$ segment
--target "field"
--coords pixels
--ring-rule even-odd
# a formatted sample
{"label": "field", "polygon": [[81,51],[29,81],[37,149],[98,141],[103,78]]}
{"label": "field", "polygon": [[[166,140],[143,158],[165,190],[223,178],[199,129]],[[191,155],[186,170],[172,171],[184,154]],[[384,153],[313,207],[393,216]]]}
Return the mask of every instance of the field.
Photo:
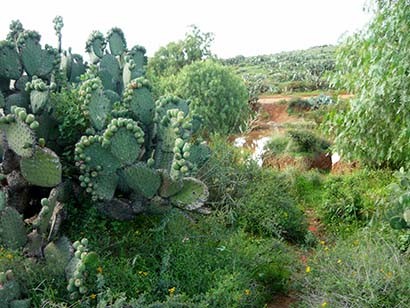
{"label": "field", "polygon": [[251,57],[246,57],[240,56],[224,60],[223,63],[230,66],[258,91],[258,94],[266,94],[285,93],[318,91],[324,91],[329,90],[329,84],[327,80],[328,74],[335,70],[335,46],[318,46],[305,50],[286,52],[270,55],[263,55]]}
{"label": "field", "polygon": [[183,40],[169,43],[149,59],[143,46],[131,45],[120,28],[112,28],[105,34],[94,30],[85,44],[89,59],[61,47],[64,22],[59,15],[53,20],[58,44],[55,48],[44,44],[36,31],[28,30],[18,21],[12,21],[8,35],[0,43],[0,252],[0,308],[57,307],[219,308],[354,307],[407,307],[410,293],[410,193],[409,98],[409,51],[410,10],[405,0],[378,2],[376,16],[370,25],[338,46],[326,46],[272,55],[220,60],[211,53],[212,35],[193,27]]}

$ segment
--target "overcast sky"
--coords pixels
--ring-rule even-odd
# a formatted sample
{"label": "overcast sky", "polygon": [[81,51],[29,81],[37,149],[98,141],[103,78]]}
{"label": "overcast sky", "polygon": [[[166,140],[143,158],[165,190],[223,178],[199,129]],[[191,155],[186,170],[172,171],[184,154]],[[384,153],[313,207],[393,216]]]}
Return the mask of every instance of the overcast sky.
{"label": "overcast sky", "polygon": [[64,20],[63,37],[63,48],[72,47],[74,52],[84,53],[85,41],[92,30],[101,30],[104,34],[113,26],[120,27],[124,31],[129,48],[136,44],[146,47],[148,56],[153,55],[157,49],[171,41],[182,39],[188,30],[189,25],[196,24],[203,32],[213,32],[216,36],[211,50],[221,58],[232,57],[240,54],[247,56],[273,53],[283,51],[307,48],[313,46],[336,43],[342,34],[360,29],[371,17],[362,9],[369,0],[224,0],[140,0],[128,1],[118,0],[114,1],[74,0],[22,0],[14,1],[6,0],[1,2],[0,17],[0,40],[6,37],[10,21],[19,18],[25,28],[39,31],[42,36],[42,42],[57,46],[52,23],[53,18],[57,15],[62,15]]}

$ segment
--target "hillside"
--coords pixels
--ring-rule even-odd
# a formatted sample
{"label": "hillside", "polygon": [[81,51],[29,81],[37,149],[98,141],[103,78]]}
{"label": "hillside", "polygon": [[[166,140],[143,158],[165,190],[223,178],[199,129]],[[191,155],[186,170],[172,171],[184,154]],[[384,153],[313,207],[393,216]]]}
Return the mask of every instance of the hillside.
{"label": "hillside", "polygon": [[328,83],[326,80],[326,74],[334,70],[336,46],[323,46],[313,47],[306,50],[300,50],[267,55],[262,55],[249,57],[239,56],[232,58],[222,60],[224,64],[232,66],[235,70],[241,76],[258,91],[258,94],[269,93],[290,93],[300,91],[305,91],[324,90],[328,89]]}

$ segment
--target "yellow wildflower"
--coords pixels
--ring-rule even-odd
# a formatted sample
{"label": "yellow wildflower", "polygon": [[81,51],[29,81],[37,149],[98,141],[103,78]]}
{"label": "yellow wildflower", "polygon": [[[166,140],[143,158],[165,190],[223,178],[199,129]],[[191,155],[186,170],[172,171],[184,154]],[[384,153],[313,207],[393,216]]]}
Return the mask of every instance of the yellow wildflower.
{"label": "yellow wildflower", "polygon": [[340,260],[339,258],[337,261],[337,264],[341,264],[342,262],[341,258]]}
{"label": "yellow wildflower", "polygon": [[10,260],[13,259],[13,255],[9,253],[6,255],[6,258]]}
{"label": "yellow wildflower", "polygon": [[320,243],[321,245],[325,245],[327,243],[323,240],[321,240]]}
{"label": "yellow wildflower", "polygon": [[175,287],[171,287],[173,288],[168,289],[170,295],[172,296],[175,292],[176,288]]}
{"label": "yellow wildflower", "polygon": [[310,273],[311,271],[311,267],[309,266],[307,266],[305,270],[306,273]]}
{"label": "yellow wildflower", "polygon": [[328,304],[325,300],[321,305],[321,307],[327,307],[328,305]]}
{"label": "yellow wildflower", "polygon": [[90,299],[94,300],[96,297],[96,293],[95,295],[94,293],[90,295]]}
{"label": "yellow wildflower", "polygon": [[249,296],[251,294],[251,290],[249,289],[247,289],[244,291],[245,295]]}
{"label": "yellow wildflower", "polygon": [[104,269],[100,266],[97,268],[97,272],[101,274],[102,274],[103,270]]}

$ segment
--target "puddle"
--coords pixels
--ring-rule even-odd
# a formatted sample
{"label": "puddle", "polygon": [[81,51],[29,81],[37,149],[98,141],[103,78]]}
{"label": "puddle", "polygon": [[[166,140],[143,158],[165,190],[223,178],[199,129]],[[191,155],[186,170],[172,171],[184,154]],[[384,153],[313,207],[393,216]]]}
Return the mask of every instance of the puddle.
{"label": "puddle", "polygon": [[251,159],[255,161],[256,161],[257,165],[261,167],[263,163],[263,159],[262,159],[264,152],[264,148],[271,138],[272,137],[266,136],[257,139],[251,140],[251,142],[247,141],[246,138],[241,136],[242,137],[238,137],[234,140],[233,145],[236,147],[242,148],[246,147],[251,149],[252,150],[252,154]]}
{"label": "puddle", "polygon": [[333,165],[340,161],[341,158],[339,154],[337,153],[333,153],[331,157],[332,165]]}

